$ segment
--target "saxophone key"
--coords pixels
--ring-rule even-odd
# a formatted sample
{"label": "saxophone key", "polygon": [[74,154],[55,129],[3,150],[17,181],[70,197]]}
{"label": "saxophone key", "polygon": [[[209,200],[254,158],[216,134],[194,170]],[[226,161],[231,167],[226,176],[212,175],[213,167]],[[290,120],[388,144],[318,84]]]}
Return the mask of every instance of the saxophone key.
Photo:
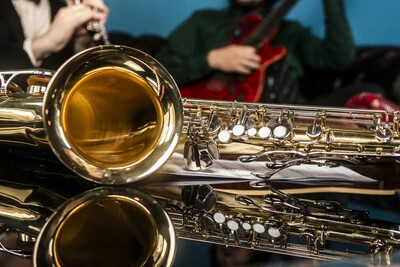
{"label": "saxophone key", "polygon": [[226,144],[230,142],[231,136],[228,130],[223,130],[221,131],[220,131],[218,135],[218,139],[222,144]]}
{"label": "saxophone key", "polygon": [[271,129],[269,127],[265,126],[265,127],[260,128],[258,132],[258,136],[262,139],[266,139],[270,137],[271,133]]}
{"label": "saxophone key", "polygon": [[247,135],[250,137],[255,137],[257,134],[257,129],[255,128],[250,128],[249,130],[248,128]]}
{"label": "saxophone key", "polygon": [[236,245],[240,246],[241,244],[240,239],[239,239],[237,231],[241,228],[239,228],[239,223],[238,221],[234,219],[231,219],[227,221],[227,228],[231,230],[231,234],[233,238]]}

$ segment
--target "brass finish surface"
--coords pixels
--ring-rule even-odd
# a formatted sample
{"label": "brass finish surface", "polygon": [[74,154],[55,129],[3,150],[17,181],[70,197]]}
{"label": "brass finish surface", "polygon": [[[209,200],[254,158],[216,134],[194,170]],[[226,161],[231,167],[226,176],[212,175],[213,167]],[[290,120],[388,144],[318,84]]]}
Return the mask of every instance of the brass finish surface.
{"label": "brass finish surface", "polygon": [[[74,150],[84,158],[98,165],[116,167],[131,164],[144,159],[153,151],[161,131],[162,122],[161,107],[155,94],[146,82],[139,76],[122,68],[106,67],[93,70],[86,74],[76,83],[67,96],[62,108],[62,125],[67,139]],[[109,112],[112,106],[112,113]]]}
{"label": "brass finish surface", "polygon": [[148,261],[155,248],[157,232],[156,226],[154,220],[145,208],[139,203],[132,199],[127,199],[119,197],[111,197],[107,198],[101,198],[89,201],[75,208],[61,224],[55,236],[54,245],[54,256],[57,266],[142,266]]}

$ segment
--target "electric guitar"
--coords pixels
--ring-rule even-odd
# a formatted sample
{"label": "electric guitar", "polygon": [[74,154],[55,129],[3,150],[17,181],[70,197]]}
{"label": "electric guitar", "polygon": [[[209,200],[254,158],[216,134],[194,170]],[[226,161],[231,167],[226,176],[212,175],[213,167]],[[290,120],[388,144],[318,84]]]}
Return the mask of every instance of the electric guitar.
{"label": "electric guitar", "polygon": [[234,31],[234,34],[227,45],[238,44],[256,47],[261,59],[261,68],[247,76],[243,76],[239,74],[218,72],[215,73],[205,79],[189,85],[180,88],[182,97],[206,99],[225,100],[235,100],[249,102],[258,102],[262,95],[265,79],[265,75],[269,66],[281,59],[286,55],[286,48],[282,46],[273,46],[269,45],[270,36],[277,30],[277,27],[285,15],[298,0],[282,0],[276,8],[263,20],[259,14],[253,13],[244,16],[238,23]]}

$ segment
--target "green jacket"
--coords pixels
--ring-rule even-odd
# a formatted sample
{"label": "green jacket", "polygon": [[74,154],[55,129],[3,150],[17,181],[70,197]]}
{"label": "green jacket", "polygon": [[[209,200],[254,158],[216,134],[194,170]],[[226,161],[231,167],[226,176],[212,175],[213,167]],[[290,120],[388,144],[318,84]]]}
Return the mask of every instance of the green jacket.
{"label": "green jacket", "polygon": [[[226,45],[237,23],[245,14],[240,8],[231,7],[223,10],[204,10],[196,12],[176,29],[172,33],[168,38],[168,45],[155,56],[169,71],[179,85],[183,85],[195,81],[208,75],[213,71],[209,66],[206,58],[209,51]],[[355,49],[351,32],[345,16],[342,0],[323,0],[324,5],[326,29],[325,39],[318,38],[312,34],[310,30],[293,21],[283,21],[278,34],[270,45],[282,45],[286,47],[288,52],[287,60],[293,77],[297,78],[302,76],[306,65],[318,69],[330,69],[338,71],[344,70],[353,60],[355,53]]]}

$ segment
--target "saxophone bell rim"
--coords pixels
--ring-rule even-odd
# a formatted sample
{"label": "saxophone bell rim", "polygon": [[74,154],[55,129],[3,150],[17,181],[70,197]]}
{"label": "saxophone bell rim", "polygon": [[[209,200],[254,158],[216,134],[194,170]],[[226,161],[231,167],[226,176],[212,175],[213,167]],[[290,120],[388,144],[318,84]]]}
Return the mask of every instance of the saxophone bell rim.
{"label": "saxophone bell rim", "polygon": [[[183,123],[182,119],[183,109],[180,93],[176,84],[172,77],[164,67],[152,57],[141,51],[129,47],[113,45],[92,47],[77,54],[62,65],[53,76],[49,84],[44,97],[43,112],[44,127],[49,144],[56,156],[70,169],[82,177],[93,182],[103,184],[124,184],[138,181],[150,175],[165,163],[173,152],[179,141]],[[90,65],[92,61],[104,66],[122,68],[138,76],[142,76],[144,82],[148,84],[157,99],[162,121],[162,127],[155,145],[151,152],[146,157],[134,162],[121,166],[106,166],[91,161],[84,157],[71,146],[71,142],[66,138],[61,117],[62,107],[68,94],[71,90],[70,86],[76,81],[80,69],[85,68],[90,71]]]}
{"label": "saxophone bell rim", "polygon": [[160,204],[144,192],[131,188],[117,186],[113,187],[101,187],[87,191],[70,199],[59,207],[48,220],[42,229],[36,241],[33,256],[33,261],[34,267],[51,266],[58,266],[58,261],[55,254],[56,235],[62,224],[76,208],[83,204],[100,199],[114,198],[118,197],[130,199],[134,204],[143,209],[145,213],[152,217],[154,222],[157,234],[154,238],[155,246],[146,265],[157,266],[171,266],[175,258],[176,246],[176,239],[174,227],[171,220]]}

